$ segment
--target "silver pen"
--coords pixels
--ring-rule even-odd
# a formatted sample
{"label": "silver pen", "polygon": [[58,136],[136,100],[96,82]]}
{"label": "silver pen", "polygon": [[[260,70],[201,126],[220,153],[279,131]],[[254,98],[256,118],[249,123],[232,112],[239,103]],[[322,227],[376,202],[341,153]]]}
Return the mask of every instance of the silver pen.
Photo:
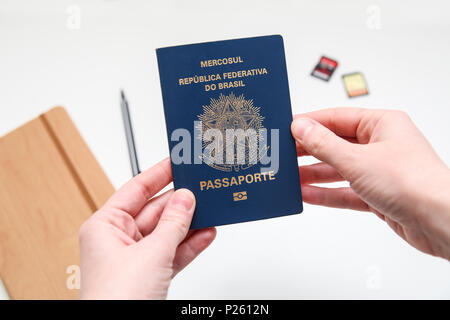
{"label": "silver pen", "polygon": [[122,114],[126,136],[131,166],[133,176],[139,175],[140,171],[136,151],[134,138],[132,125],[129,111],[128,102],[126,98],[123,90],[121,90],[121,106]]}

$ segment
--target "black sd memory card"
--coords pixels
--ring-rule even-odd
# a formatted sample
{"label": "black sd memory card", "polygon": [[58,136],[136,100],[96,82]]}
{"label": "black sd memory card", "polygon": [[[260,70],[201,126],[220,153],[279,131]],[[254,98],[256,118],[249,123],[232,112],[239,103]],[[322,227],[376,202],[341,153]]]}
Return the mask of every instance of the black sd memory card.
{"label": "black sd memory card", "polygon": [[311,71],[311,75],[322,80],[327,81],[329,80],[336,69],[338,65],[338,62],[332,59],[322,56],[312,72]]}

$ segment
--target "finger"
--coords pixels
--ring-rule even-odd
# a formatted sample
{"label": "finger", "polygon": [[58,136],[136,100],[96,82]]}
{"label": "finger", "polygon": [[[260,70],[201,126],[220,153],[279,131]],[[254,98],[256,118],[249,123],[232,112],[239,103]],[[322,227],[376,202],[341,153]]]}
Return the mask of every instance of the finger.
{"label": "finger", "polygon": [[349,164],[355,163],[354,158],[359,146],[346,141],[338,136],[315,120],[307,118],[296,118],[291,125],[291,130],[294,138],[309,154],[329,164],[337,169],[341,173],[349,168]]}
{"label": "finger", "polygon": [[357,128],[360,122],[367,110],[360,108],[333,108],[329,109],[325,109],[306,113],[297,115],[294,115],[294,120],[301,117],[314,119],[338,135],[343,136],[352,137],[356,137]]}
{"label": "finger", "polygon": [[159,243],[170,252],[174,252],[178,246],[185,238],[189,229],[195,207],[195,197],[193,193],[187,189],[179,189],[173,193],[162,213],[157,225],[152,233],[146,237],[142,241],[145,245],[146,241]]}
{"label": "finger", "polygon": [[361,143],[367,143],[375,126],[379,119],[381,119],[386,112],[386,110],[379,110],[359,108],[332,108],[330,109],[325,109],[297,115],[294,116],[294,120],[299,117],[310,118],[316,120],[339,136],[354,137]]}
{"label": "finger", "polygon": [[[310,156],[310,154],[305,150],[302,147],[297,141],[295,141],[297,154],[298,157],[303,156]],[[357,139],[353,137],[342,137],[341,135],[341,138],[349,142],[354,143],[359,143]]]}
{"label": "finger", "polygon": [[211,244],[214,239],[216,235],[216,228],[208,228],[206,229],[196,230],[181,243],[177,249],[175,257],[173,264],[173,268],[174,272],[172,276],[173,277],[182,270],[200,254],[204,250]]}
{"label": "finger", "polygon": [[359,197],[350,187],[338,188],[327,188],[319,187],[308,185],[302,185],[302,197],[304,201],[310,204],[331,207],[336,208],[349,209],[363,211],[369,211],[369,208],[367,204],[359,198]]}
{"label": "finger", "polygon": [[167,203],[174,191],[175,190],[171,189],[156,197],[153,197],[143,208],[139,214],[135,218],[135,222],[139,229],[142,235],[145,236],[149,234],[154,230]]}
{"label": "finger", "polygon": [[123,186],[106,202],[105,207],[115,208],[126,212],[132,216],[136,216],[146,204],[149,199],[172,181],[172,174],[171,170],[170,159],[166,158],[149,169],[141,173],[129,181]]}
{"label": "finger", "polygon": [[302,185],[303,184],[326,183],[331,182],[342,181],[344,180],[337,170],[329,165],[325,163],[321,162],[322,163],[311,164],[313,165],[300,166],[299,171]]}

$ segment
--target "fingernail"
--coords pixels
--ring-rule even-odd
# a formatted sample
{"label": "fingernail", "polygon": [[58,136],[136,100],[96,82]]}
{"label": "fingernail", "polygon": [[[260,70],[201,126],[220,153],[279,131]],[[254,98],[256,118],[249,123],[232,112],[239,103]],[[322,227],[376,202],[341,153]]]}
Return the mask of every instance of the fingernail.
{"label": "fingernail", "polygon": [[298,118],[293,121],[292,126],[292,133],[295,139],[296,139],[301,141],[307,132],[314,127],[315,123],[315,122],[310,119],[306,118]]}
{"label": "fingernail", "polygon": [[172,205],[175,206],[179,207],[179,208],[187,211],[191,210],[195,202],[195,197],[192,192],[187,189],[179,189],[173,194]]}

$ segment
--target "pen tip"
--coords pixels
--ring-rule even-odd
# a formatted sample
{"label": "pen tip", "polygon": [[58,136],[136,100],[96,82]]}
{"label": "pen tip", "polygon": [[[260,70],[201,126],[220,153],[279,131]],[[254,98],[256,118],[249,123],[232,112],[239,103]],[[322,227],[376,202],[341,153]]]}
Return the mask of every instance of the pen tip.
{"label": "pen tip", "polygon": [[125,95],[123,89],[120,90],[121,98],[124,99],[125,99]]}

